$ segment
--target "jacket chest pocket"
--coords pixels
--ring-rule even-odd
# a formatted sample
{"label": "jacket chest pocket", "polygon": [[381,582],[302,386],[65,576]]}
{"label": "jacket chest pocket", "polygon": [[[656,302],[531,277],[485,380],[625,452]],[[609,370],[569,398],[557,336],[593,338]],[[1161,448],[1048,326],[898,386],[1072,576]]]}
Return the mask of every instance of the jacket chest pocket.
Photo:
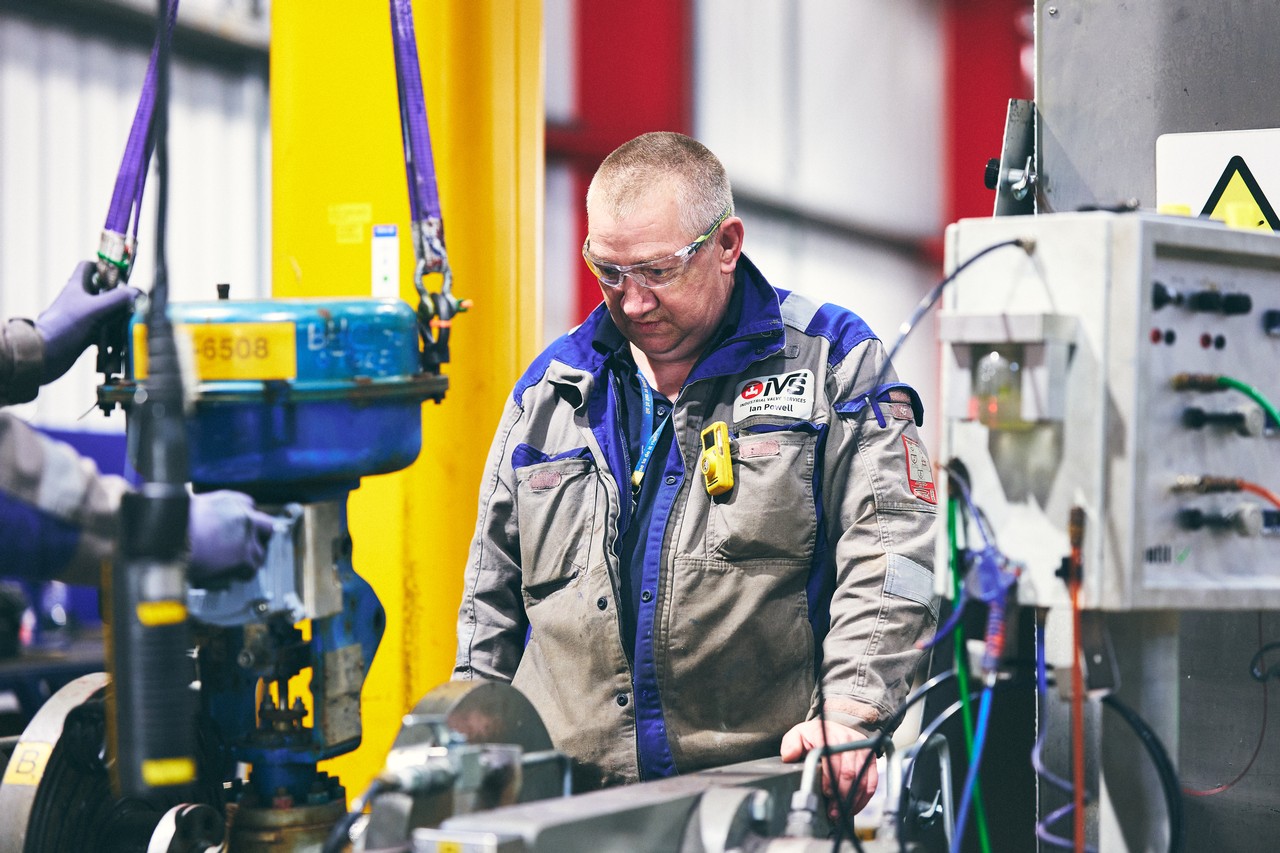
{"label": "jacket chest pocket", "polygon": [[594,540],[600,538],[598,505],[602,488],[596,467],[590,458],[572,457],[526,465],[516,469],[517,487],[516,511],[519,525],[522,584],[526,593],[534,597],[541,597],[556,591],[588,568]]}
{"label": "jacket chest pocket", "polygon": [[808,560],[812,557],[817,530],[817,512],[814,487],[814,473],[818,434],[812,431],[779,430],[765,433],[745,433],[740,435],[732,454],[734,485],[728,493],[712,500],[708,533],[712,550],[730,561],[761,559]]}

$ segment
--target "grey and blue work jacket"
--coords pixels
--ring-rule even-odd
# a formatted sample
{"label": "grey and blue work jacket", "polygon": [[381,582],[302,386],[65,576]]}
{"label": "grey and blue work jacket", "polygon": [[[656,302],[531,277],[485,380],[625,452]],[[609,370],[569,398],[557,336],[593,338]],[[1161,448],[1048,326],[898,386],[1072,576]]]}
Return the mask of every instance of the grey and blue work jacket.
{"label": "grey and blue work jacket", "polygon": [[[8,412],[0,411],[0,542],[5,543],[5,555],[0,561],[0,575],[41,581],[55,579],[73,583],[98,585],[104,561],[114,554],[118,531],[119,504],[128,484],[120,477],[101,474],[92,460],[82,457],[72,447],[42,434]],[[35,399],[43,369],[43,343],[29,320],[12,320],[0,327],[0,405]]]}
{"label": "grey and blue work jacket", "polygon": [[[539,356],[517,384],[496,432],[481,485],[478,519],[466,570],[454,677],[510,681],[535,704],[556,745],[578,761],[582,785],[617,784],[777,754],[784,733],[817,713],[816,678],[821,676],[827,718],[867,731],[884,723],[905,696],[920,656],[916,643],[930,636],[937,622],[931,572],[936,496],[929,460],[916,430],[923,413],[918,395],[887,371],[876,388],[885,357],[881,343],[856,314],[772,287],[744,255],[736,273],[733,320],[690,374],[672,405],[670,450],[651,462],[645,480],[656,477],[640,567],[632,636],[623,626],[624,579],[618,549],[635,513],[622,391],[610,363],[620,336],[603,305]],[[726,494],[710,496],[701,467],[701,430],[721,420],[728,426],[734,484]]]}

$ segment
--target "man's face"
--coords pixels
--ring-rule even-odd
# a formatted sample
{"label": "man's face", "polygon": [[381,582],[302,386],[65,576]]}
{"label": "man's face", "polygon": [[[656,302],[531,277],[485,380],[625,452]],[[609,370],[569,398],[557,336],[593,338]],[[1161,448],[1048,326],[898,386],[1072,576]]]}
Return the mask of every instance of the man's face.
{"label": "man's face", "polygon": [[[733,286],[733,273],[741,246],[742,222],[731,216],[696,250],[683,274],[667,287],[653,289],[641,286],[629,275],[624,277],[621,287],[600,286],[612,319],[624,336],[652,362],[691,362],[697,359],[724,315]],[[615,220],[602,204],[588,205],[590,256],[599,261],[622,266],[665,257],[687,246],[698,235],[685,232],[678,223],[678,210],[674,191],[668,186],[653,189],[631,215]]]}

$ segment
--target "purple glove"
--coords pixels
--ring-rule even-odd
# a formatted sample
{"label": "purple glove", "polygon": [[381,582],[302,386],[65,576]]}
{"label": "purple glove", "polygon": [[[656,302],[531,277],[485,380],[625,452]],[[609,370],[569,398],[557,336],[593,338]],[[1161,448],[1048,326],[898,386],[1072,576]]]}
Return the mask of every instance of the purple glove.
{"label": "purple glove", "polygon": [[223,584],[233,578],[248,579],[262,566],[274,525],[274,517],[257,510],[249,496],[235,491],[221,490],[191,495],[188,530],[191,552],[189,580],[192,585],[198,587]]}
{"label": "purple glove", "polygon": [[88,262],[80,262],[54,301],[35,321],[35,328],[44,342],[44,365],[42,383],[48,383],[63,375],[94,340],[97,329],[109,319],[126,314],[140,291],[134,288],[121,286],[95,294],[88,290],[96,266]]}

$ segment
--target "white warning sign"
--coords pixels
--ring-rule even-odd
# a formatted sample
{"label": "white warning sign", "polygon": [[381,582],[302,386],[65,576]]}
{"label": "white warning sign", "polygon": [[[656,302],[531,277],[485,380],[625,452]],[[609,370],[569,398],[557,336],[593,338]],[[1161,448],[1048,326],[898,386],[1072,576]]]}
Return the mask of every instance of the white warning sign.
{"label": "white warning sign", "polygon": [[1214,218],[1234,227],[1280,232],[1280,220],[1267,196],[1280,191],[1280,164],[1274,154],[1280,144],[1280,129],[1164,134],[1156,140],[1156,202],[1161,212]]}

